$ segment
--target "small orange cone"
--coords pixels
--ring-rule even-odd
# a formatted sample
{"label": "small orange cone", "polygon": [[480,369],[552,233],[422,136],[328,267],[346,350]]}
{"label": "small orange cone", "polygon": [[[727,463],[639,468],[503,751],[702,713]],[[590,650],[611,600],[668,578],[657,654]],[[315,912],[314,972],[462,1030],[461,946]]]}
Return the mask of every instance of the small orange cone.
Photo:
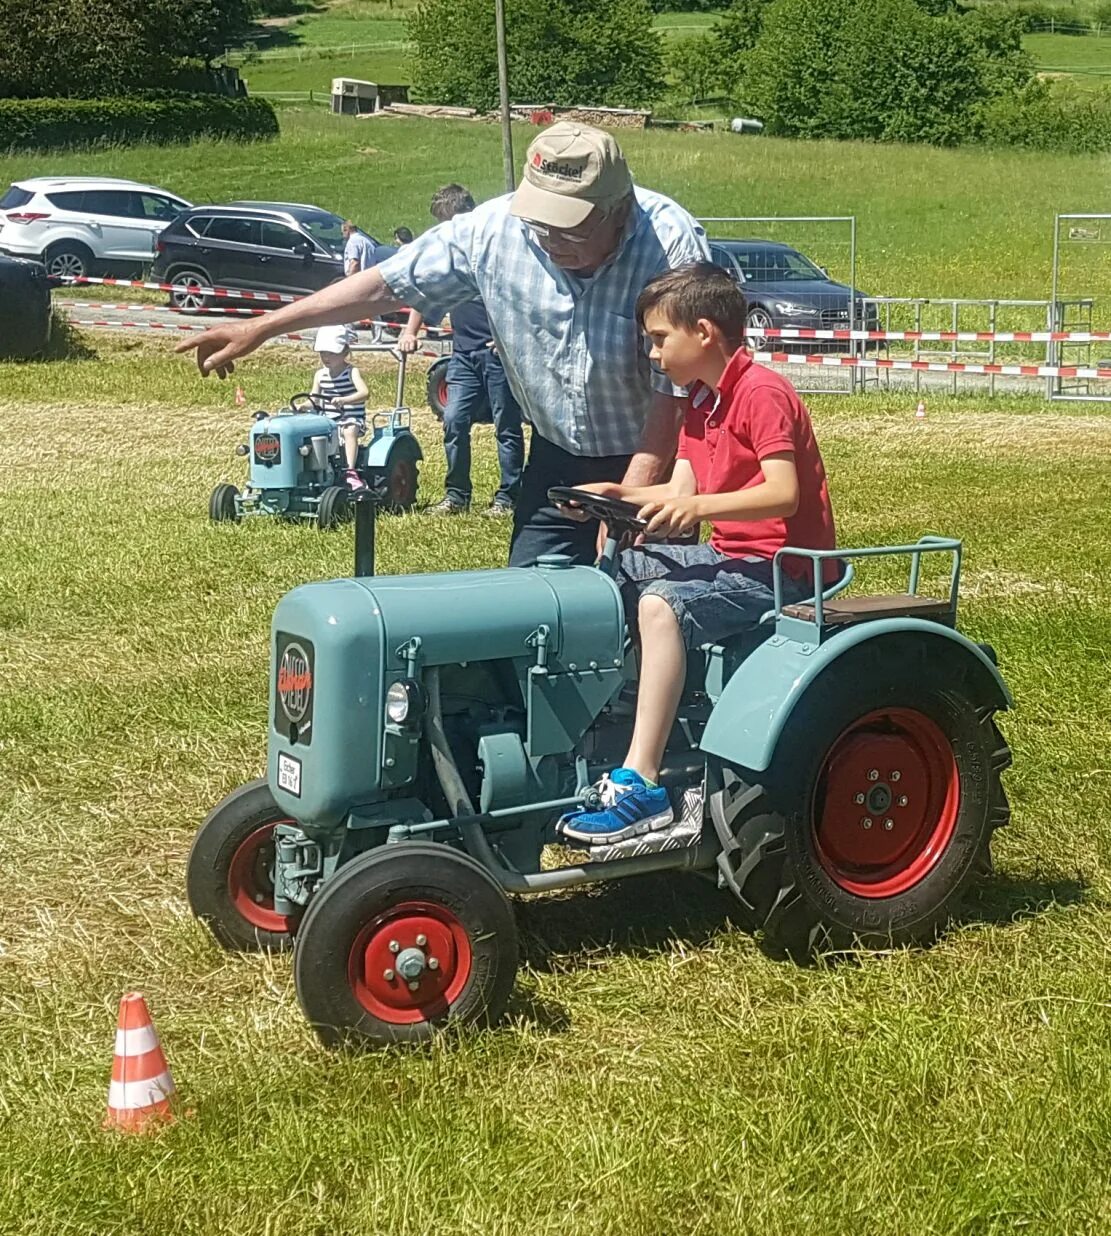
{"label": "small orange cone", "polygon": [[235,392],[235,402],[236,406],[246,406],[246,400],[245,393],[242,386],[237,386]]}
{"label": "small orange cone", "polygon": [[113,1065],[104,1127],[132,1131],[144,1131],[152,1122],[171,1121],[170,1099],[176,1090],[144,998],[136,992],[123,996],[120,1007]]}

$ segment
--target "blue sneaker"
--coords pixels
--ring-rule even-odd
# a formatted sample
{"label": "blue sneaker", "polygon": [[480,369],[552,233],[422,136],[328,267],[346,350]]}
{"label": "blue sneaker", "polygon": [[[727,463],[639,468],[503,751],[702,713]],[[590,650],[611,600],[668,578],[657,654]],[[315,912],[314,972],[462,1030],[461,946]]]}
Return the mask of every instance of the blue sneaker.
{"label": "blue sneaker", "polygon": [[663,828],[672,823],[674,816],[668,793],[663,787],[649,788],[639,774],[628,768],[619,768],[600,782],[598,787],[603,806],[600,811],[580,811],[567,814],[560,820],[559,831],[566,837],[595,844],[609,844]]}

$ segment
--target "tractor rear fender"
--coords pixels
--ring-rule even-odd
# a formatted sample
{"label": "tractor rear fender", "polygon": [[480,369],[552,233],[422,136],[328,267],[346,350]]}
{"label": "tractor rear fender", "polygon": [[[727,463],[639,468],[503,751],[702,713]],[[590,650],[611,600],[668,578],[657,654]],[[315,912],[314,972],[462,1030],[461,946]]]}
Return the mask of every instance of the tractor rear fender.
{"label": "tractor rear fender", "polygon": [[851,653],[854,674],[867,676],[868,650],[884,641],[912,637],[925,642],[926,664],[967,659],[975,691],[975,705],[1007,709],[1013,700],[995,664],[982,648],[951,628],[921,620],[901,618],[862,623],[818,645],[806,646],[777,636],[765,642],[746,658],[730,678],[716,704],[701,741],[701,749],[737,765],[760,773],[768,769],[784,726],[817,678]]}
{"label": "tractor rear fender", "polygon": [[371,468],[381,468],[388,469],[396,459],[423,460],[423,455],[417,438],[412,433],[385,433],[376,437],[367,444],[366,467]]}

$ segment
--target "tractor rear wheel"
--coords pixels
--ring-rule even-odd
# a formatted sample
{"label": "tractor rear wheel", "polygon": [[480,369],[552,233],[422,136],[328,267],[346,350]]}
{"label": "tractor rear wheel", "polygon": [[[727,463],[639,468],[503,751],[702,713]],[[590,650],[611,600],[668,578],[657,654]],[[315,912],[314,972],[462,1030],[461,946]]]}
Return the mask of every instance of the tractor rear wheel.
{"label": "tractor rear wheel", "polygon": [[447,378],[447,371],[450,357],[442,357],[433,364],[428,371],[427,384],[427,398],[430,409],[437,418],[442,421],[447,404],[448,395]]}
{"label": "tractor rear wheel", "polygon": [[419,483],[419,469],[417,459],[408,454],[396,453],[390,465],[386,480],[386,491],[383,505],[385,510],[394,514],[398,514],[410,511],[416,502]]}
{"label": "tractor rear wheel", "polygon": [[257,779],[232,791],[210,813],[197,832],[187,863],[187,894],[194,915],[206,923],[219,943],[227,949],[241,951],[285,951],[291,948],[296,919],[276,913],[273,900],[274,828],[279,824],[295,823],[276,805],[265,779]]}
{"label": "tractor rear wheel", "polygon": [[822,952],[928,942],[954,913],[961,896],[976,875],[990,869],[991,834],[1010,817],[1000,773],[1010,764],[1010,751],[993,720],[998,701],[983,699],[982,668],[961,651],[927,660],[929,641],[894,637],[846,654],[809,688],[779,737],[772,766],[764,774],[711,760],[709,806],[722,849],[718,862],[725,881],[738,898],[749,927],[761,931],[772,950],[802,960]]}
{"label": "tractor rear wheel", "polygon": [[342,486],[330,486],[321,493],[317,509],[317,526],[320,531],[330,530],[344,523],[350,522],[353,514],[348,498],[348,490]]}
{"label": "tractor rear wheel", "polygon": [[210,497],[209,515],[212,522],[239,522],[241,518],[236,503],[238,491],[234,485],[225,482],[216,486]]}
{"label": "tractor rear wheel", "polygon": [[320,889],[311,902],[299,932],[294,961],[295,984],[301,1006],[322,1041],[328,1046],[377,1047],[393,1043],[417,1044],[429,1040],[444,1024],[487,1025],[499,1020],[512,989],[518,960],[517,930],[510,903],[493,877],[474,859],[443,844],[414,842],[379,848],[342,866]]}

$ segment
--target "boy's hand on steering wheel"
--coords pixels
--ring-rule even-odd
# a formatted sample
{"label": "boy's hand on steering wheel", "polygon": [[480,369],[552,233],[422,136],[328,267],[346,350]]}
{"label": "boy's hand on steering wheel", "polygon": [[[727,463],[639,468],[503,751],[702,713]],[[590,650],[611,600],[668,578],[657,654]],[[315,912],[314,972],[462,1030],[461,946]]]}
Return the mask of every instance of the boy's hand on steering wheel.
{"label": "boy's hand on steering wheel", "polygon": [[643,533],[644,538],[661,540],[684,534],[700,522],[696,495],[649,501],[638,512],[640,518],[648,521]]}

